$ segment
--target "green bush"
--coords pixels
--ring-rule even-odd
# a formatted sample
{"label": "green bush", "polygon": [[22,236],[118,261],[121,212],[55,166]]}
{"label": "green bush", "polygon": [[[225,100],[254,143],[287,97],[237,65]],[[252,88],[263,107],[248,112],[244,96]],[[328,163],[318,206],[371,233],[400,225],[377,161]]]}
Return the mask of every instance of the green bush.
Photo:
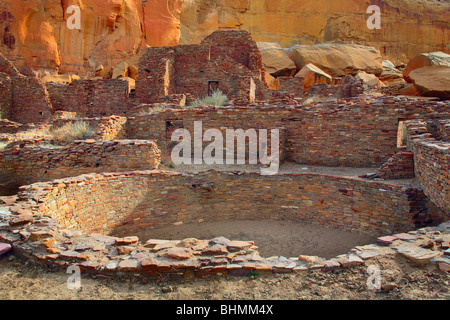
{"label": "green bush", "polygon": [[212,95],[207,96],[202,99],[198,99],[194,101],[191,107],[194,108],[204,105],[211,106],[224,106],[228,104],[229,103],[228,98],[226,95],[219,90],[215,91],[211,94]]}
{"label": "green bush", "polygon": [[61,143],[70,143],[76,140],[84,140],[92,138],[96,135],[96,132],[90,128],[89,124],[85,122],[76,122],[72,123],[68,123],[65,125],[52,131],[52,135],[53,139]]}

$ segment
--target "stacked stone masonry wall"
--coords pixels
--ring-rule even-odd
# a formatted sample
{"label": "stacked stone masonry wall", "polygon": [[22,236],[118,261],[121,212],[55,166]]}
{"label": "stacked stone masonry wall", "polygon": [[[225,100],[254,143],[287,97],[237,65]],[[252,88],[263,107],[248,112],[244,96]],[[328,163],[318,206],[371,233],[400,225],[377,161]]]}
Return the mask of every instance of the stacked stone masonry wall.
{"label": "stacked stone masonry wall", "polygon": [[54,179],[75,176],[82,174],[101,172],[118,172],[134,170],[145,170],[158,168],[160,161],[160,152],[154,141],[139,141],[129,140],[101,141],[88,140],[84,141],[76,141],[72,144],[64,147],[54,149],[32,144],[27,144],[21,148],[19,145],[0,150],[0,183],[13,183],[17,185],[25,185],[39,181],[46,181]]}
{"label": "stacked stone masonry wall", "polygon": [[419,120],[412,120],[406,122],[407,135],[408,139],[408,149],[414,154],[415,174],[420,181],[425,194],[439,207],[444,211],[448,218],[450,215],[450,143],[446,141],[442,141],[436,140],[434,136],[430,133],[426,122]]}
{"label": "stacked stone masonry wall", "polygon": [[63,111],[74,112],[86,116],[99,116],[122,115],[127,112],[129,92],[129,82],[118,79],[107,79],[105,80],[77,80],[69,84],[48,83],[46,84],[49,94],[51,102],[55,111]]}
{"label": "stacked stone masonry wall", "polygon": [[[3,104],[3,108],[8,109],[4,103],[9,101],[10,103],[7,113],[10,120],[22,123],[31,123],[44,122],[50,118],[52,113],[52,107],[50,102],[48,93],[44,85],[37,78],[24,76],[6,59],[0,54],[0,73],[6,74],[10,78],[11,84],[11,90],[2,91],[3,94],[9,95],[2,98]],[[3,86],[9,86],[6,82]],[[2,82],[9,80],[5,80],[5,76]]]}
{"label": "stacked stone masonry wall", "polygon": [[400,121],[422,117],[429,119],[444,119],[450,117],[450,103],[410,100],[399,98],[392,98],[368,101],[362,98],[328,103],[317,103],[301,106],[277,106],[266,104],[251,104],[245,107],[221,108],[200,108],[193,110],[168,109],[148,115],[130,117],[127,122],[127,136],[132,139],[148,139],[157,140],[158,145],[165,149],[171,138],[167,133],[168,123],[176,123],[176,127],[185,127],[193,136],[194,121],[202,121],[204,129],[216,128],[245,129],[251,128],[258,129],[286,128],[286,143],[285,148],[286,160],[303,164],[329,166],[364,167],[379,167],[398,151],[397,144],[398,129]]}

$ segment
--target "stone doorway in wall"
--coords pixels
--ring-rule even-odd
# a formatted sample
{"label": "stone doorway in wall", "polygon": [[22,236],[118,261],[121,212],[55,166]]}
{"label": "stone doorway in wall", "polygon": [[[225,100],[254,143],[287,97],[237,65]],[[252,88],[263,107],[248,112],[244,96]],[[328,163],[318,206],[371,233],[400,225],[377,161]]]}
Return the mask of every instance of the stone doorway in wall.
{"label": "stone doorway in wall", "polygon": [[215,80],[210,80],[212,81],[208,81],[208,95],[210,95],[219,90],[219,81]]}
{"label": "stone doorway in wall", "polygon": [[407,140],[405,123],[406,119],[399,119],[398,124],[397,143],[397,148],[407,147]]}

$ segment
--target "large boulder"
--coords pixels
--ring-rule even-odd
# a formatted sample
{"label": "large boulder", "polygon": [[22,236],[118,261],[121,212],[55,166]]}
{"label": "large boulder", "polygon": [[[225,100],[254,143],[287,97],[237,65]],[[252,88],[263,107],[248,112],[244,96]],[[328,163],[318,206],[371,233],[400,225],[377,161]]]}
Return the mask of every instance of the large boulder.
{"label": "large boulder", "polygon": [[380,80],[375,75],[366,73],[367,72],[361,71],[357,73],[356,77],[361,79],[365,85],[370,87],[381,86],[382,84]]}
{"label": "large boulder", "polygon": [[306,91],[311,87],[316,84],[324,83],[329,84],[331,84],[333,79],[332,76],[331,76],[316,66],[312,64],[307,64],[297,73],[295,77],[300,77],[304,78],[304,88]]}
{"label": "large boulder", "polygon": [[418,69],[412,71],[409,75],[414,85],[422,96],[429,97],[437,97],[443,99],[450,99],[450,67],[446,66],[429,66]]}
{"label": "large boulder", "polygon": [[409,61],[403,73],[404,78],[409,82],[412,82],[410,75],[410,73],[414,70],[429,66],[434,66],[438,65],[445,66],[450,66],[450,55],[442,52],[434,52],[430,53],[423,53],[416,56]]}
{"label": "large boulder", "polygon": [[122,77],[127,77],[128,75],[128,65],[126,62],[122,62],[116,66],[113,70],[112,77],[112,79],[116,79]]}
{"label": "large boulder", "polygon": [[371,47],[352,44],[325,43],[311,46],[297,46],[292,49],[289,56],[295,63],[300,70],[310,62],[332,76],[354,75],[359,71],[365,71],[365,72],[379,75],[383,70],[381,54],[375,48]]}
{"label": "large boulder", "polygon": [[273,76],[293,76],[297,69],[296,65],[288,56],[280,45],[276,43],[264,42],[258,42],[257,45],[261,53],[263,64],[266,71]]}

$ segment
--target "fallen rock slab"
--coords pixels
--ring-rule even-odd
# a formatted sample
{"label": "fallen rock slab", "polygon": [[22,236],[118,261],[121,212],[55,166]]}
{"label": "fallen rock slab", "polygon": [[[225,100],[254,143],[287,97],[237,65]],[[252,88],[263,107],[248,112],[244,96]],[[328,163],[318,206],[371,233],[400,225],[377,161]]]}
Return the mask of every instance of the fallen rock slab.
{"label": "fallen rock slab", "polygon": [[430,67],[425,67],[412,71],[409,76],[414,85],[420,94],[425,97],[435,97],[443,99],[450,99],[450,66],[428,66]]}
{"label": "fallen rock slab", "polygon": [[409,82],[412,82],[412,79],[410,77],[410,73],[415,70],[418,69],[429,66],[446,66],[450,67],[450,55],[443,52],[437,51],[439,52],[422,53],[412,58],[408,63],[403,73],[404,78]]}
{"label": "fallen rock slab", "polygon": [[433,251],[428,249],[425,249],[411,245],[403,244],[397,244],[394,248],[397,252],[404,256],[418,265],[422,267],[429,263],[433,259],[441,255],[441,253],[437,251]]}
{"label": "fallen rock slab", "polygon": [[352,44],[325,43],[311,46],[299,46],[293,47],[289,56],[295,63],[300,70],[307,64],[311,63],[324,71],[333,77],[349,75],[354,75],[359,71],[363,71],[377,75],[381,74],[384,69],[382,63],[382,59],[379,51],[372,47]]}
{"label": "fallen rock slab", "polygon": [[331,84],[333,79],[331,76],[316,66],[312,64],[307,64],[297,73],[295,77],[298,78],[300,77],[304,79],[304,89],[307,90],[313,86],[317,84],[321,84],[322,83],[327,84]]}
{"label": "fallen rock slab", "polygon": [[0,256],[5,254],[11,250],[12,248],[10,244],[0,243]]}
{"label": "fallen rock slab", "polygon": [[293,76],[297,68],[296,64],[291,60],[280,45],[276,43],[266,42],[257,42],[257,45],[260,51],[262,57],[262,61],[265,69],[269,74],[276,77],[279,76]]}

